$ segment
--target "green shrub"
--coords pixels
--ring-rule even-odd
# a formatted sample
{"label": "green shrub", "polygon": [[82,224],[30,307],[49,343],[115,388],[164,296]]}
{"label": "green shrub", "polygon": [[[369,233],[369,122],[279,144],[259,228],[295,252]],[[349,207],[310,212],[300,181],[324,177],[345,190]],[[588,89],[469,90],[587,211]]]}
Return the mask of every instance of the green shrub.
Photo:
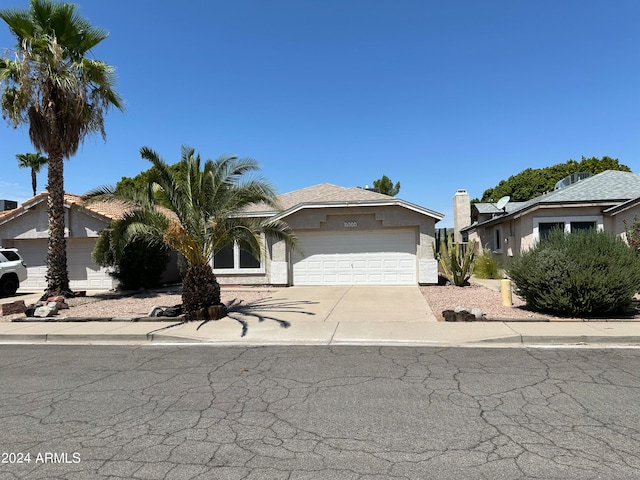
{"label": "green shrub", "polygon": [[152,288],[161,285],[162,275],[169,262],[168,248],[163,245],[146,241],[142,239],[133,239],[124,246],[121,255],[118,255],[117,250],[114,246],[110,229],[105,229],[100,233],[92,254],[94,261],[99,265],[110,268],[109,275],[116,279],[120,282],[120,288],[124,290],[135,290],[141,288]]}
{"label": "green shrub", "polygon": [[547,239],[543,240],[531,249],[512,259],[507,269],[507,273],[514,285],[514,293],[523,298],[529,307],[535,310],[569,316],[593,316],[621,312],[629,307],[634,296],[640,287],[640,258],[619,238],[605,232],[591,229],[568,234],[560,230],[553,230]]}
{"label": "green shrub", "polygon": [[477,255],[474,259],[472,266],[473,275],[479,278],[486,279],[495,279],[502,278],[499,261],[492,253],[490,249],[483,249],[482,255]]}

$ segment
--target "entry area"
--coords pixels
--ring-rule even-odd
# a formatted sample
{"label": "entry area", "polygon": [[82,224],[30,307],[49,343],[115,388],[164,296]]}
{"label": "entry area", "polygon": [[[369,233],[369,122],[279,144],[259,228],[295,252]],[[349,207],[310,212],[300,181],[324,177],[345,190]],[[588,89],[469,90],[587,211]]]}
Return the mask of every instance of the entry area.
{"label": "entry area", "polygon": [[409,229],[390,229],[373,231],[345,232],[297,233],[302,253],[293,253],[293,286],[312,285],[416,285],[416,231]]}

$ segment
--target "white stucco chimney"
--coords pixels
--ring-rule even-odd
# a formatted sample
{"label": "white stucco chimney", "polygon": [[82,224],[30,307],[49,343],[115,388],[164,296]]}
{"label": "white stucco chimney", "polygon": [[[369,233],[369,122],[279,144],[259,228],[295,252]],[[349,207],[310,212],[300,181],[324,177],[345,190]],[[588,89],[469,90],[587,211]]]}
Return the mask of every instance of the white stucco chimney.
{"label": "white stucco chimney", "polygon": [[461,229],[470,225],[471,223],[471,212],[470,197],[466,190],[460,189],[456,191],[453,200],[454,226],[454,241],[459,242],[463,241],[460,231]]}

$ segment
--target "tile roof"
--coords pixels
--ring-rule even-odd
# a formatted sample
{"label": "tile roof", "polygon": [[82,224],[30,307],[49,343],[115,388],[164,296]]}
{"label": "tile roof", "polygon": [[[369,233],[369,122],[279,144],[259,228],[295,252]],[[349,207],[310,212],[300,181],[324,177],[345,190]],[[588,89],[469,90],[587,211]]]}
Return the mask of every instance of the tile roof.
{"label": "tile roof", "polygon": [[[81,196],[73,194],[64,193],[64,203],[69,206],[75,205],[88,211],[101,216],[108,220],[120,218],[128,209],[123,203],[101,201],[89,204],[84,203]],[[34,205],[47,200],[48,192],[45,191],[27,200],[15,209],[0,212],[0,221],[16,214],[22,213]]]}

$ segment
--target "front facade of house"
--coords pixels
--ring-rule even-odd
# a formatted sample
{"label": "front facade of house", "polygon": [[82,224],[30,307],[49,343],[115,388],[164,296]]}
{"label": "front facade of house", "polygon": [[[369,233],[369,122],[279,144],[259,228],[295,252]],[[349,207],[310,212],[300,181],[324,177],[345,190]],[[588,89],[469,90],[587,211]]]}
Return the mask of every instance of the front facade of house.
{"label": "front facade of house", "polygon": [[[409,285],[437,283],[437,264],[431,247],[435,237],[435,224],[443,215],[399,199],[360,188],[345,188],[327,184],[321,184],[279,196],[282,211],[275,211],[257,204],[243,214],[249,216],[284,220],[292,228],[300,243],[300,250],[293,251],[283,242],[264,238],[265,249],[259,260],[236,246],[223,249],[215,258],[212,266],[220,284],[245,285]],[[107,290],[117,287],[117,281],[108,275],[108,270],[92,261],[91,254],[100,231],[109,226],[111,220],[123,214],[122,206],[103,203],[82,206],[80,197],[67,194],[65,198],[65,218],[69,277],[72,290]],[[47,196],[46,191],[23,203],[20,207],[0,214],[0,246],[18,248],[27,265],[29,279],[20,286],[26,289],[46,289],[46,262],[48,233]]]}
{"label": "front facade of house", "polygon": [[[109,225],[116,209],[102,211],[98,208],[81,208],[79,196],[65,194],[65,235],[67,243],[67,257],[70,286],[72,290],[108,290],[114,288],[117,283],[108,273],[106,269],[97,265],[90,256],[99,232]],[[0,213],[0,245],[6,248],[17,248],[27,265],[28,279],[20,285],[21,289],[45,290],[47,286],[46,275],[47,270],[46,265],[48,230],[47,201],[48,193],[43,192],[25,202],[18,208]]]}
{"label": "front facade of house", "polygon": [[435,224],[443,215],[396,198],[359,188],[345,188],[329,184],[320,184],[279,196],[282,211],[277,212],[257,206],[244,213],[250,216],[283,220],[291,227],[299,241],[299,251],[291,250],[282,242],[265,239],[266,250],[259,260],[236,247],[221,252],[214,260],[214,271],[221,284],[319,285],[417,285],[437,282],[437,264],[431,247],[435,237]]}
{"label": "front facade of house", "polygon": [[559,228],[568,233],[576,230],[593,228],[625,236],[625,219],[629,225],[636,216],[640,218],[640,175],[628,172],[614,171],[606,171],[597,175],[581,180],[535,198],[527,202],[509,202],[501,210],[494,204],[475,204],[472,208],[476,221],[472,224],[460,229],[463,237],[476,241],[479,247],[489,249],[503,261],[532,247],[552,229]]}

